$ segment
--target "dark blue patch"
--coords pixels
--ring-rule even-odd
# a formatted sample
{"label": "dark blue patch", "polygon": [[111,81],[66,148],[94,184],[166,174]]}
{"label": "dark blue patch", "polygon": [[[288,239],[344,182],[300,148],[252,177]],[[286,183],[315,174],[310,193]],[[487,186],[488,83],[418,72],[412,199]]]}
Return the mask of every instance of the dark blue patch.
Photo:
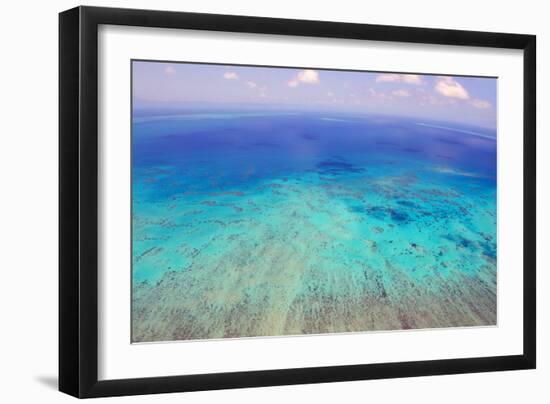
{"label": "dark blue patch", "polygon": [[306,134],[301,134],[300,137],[305,140],[310,141],[315,141],[319,139],[320,138],[316,135],[305,133]]}
{"label": "dark blue patch", "polygon": [[373,206],[375,207],[370,207],[365,209],[366,213],[373,217],[381,220],[385,220],[386,216],[386,209],[382,208],[383,207]]}
{"label": "dark blue patch", "polygon": [[437,141],[448,144],[455,145],[462,145],[464,144],[459,141],[453,140],[445,138],[436,138]]}
{"label": "dark blue patch", "polygon": [[491,258],[496,260],[496,244],[491,242],[483,242],[481,243],[482,251],[483,255],[484,255]]}
{"label": "dark blue patch", "polygon": [[409,216],[406,213],[392,209],[389,209],[390,216],[393,221],[401,223],[406,222],[409,220]]}
{"label": "dark blue patch", "polygon": [[449,234],[442,237],[450,241],[454,242],[457,247],[467,248],[470,249],[475,246],[475,242],[464,237],[459,235],[455,235]]}
{"label": "dark blue patch", "polygon": [[386,220],[388,217],[395,222],[402,223],[409,222],[410,218],[408,214],[404,212],[390,208],[383,207],[377,206],[363,207],[359,206],[355,206],[350,209],[354,212],[363,213],[367,213],[368,215],[380,220]]}
{"label": "dark blue patch", "polygon": [[413,202],[405,200],[400,200],[396,201],[396,203],[402,206],[404,206],[412,208],[420,208],[418,207],[420,206]]}
{"label": "dark blue patch", "polygon": [[360,173],[364,172],[364,169],[356,167],[355,165],[342,161],[333,159],[329,160],[324,160],[316,164],[316,169],[317,167],[319,173],[324,174],[330,174],[335,175],[351,173]]}

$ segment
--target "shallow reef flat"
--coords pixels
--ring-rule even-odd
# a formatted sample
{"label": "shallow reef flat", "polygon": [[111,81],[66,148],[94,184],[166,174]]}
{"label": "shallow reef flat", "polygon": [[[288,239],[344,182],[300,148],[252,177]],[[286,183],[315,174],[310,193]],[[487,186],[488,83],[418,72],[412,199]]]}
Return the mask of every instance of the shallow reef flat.
{"label": "shallow reef flat", "polygon": [[451,163],[460,159],[456,140],[443,142],[428,157],[421,145],[412,151],[396,149],[400,141],[388,135],[368,153],[323,151],[323,128],[345,134],[342,121],[324,120],[320,129],[293,133],[304,145],[319,145],[310,161],[292,159],[284,145],[263,139],[248,143],[255,155],[240,144],[236,153],[211,154],[215,157],[186,158],[182,162],[166,161],[142,162],[134,168],[133,205],[132,342],[140,342],[335,333],[496,325],[497,319],[496,184],[493,171],[473,165]]}
{"label": "shallow reef flat", "polygon": [[[146,248],[133,259],[137,269],[149,267],[158,277],[135,282],[133,290],[133,341],[149,341],[280,335],[485,325],[496,325],[496,282],[495,241],[492,235],[478,230],[474,223],[468,223],[469,217],[477,217],[476,224],[494,223],[491,209],[456,192],[423,186],[403,176],[366,181],[362,192],[357,185],[348,188],[338,184],[311,185],[306,182],[270,182],[254,195],[229,193],[204,200],[198,199],[186,209],[161,219],[135,219],[135,234],[147,234],[159,226],[167,240],[147,239],[147,244],[163,246]],[[399,197],[388,204],[387,197],[397,193]],[[159,275],[157,267],[168,268]]]}

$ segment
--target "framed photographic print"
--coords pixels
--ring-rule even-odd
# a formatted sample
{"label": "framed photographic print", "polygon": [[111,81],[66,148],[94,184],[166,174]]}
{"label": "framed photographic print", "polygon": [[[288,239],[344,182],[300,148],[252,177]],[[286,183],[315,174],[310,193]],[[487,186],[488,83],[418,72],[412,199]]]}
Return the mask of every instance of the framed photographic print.
{"label": "framed photographic print", "polygon": [[80,7],[60,13],[60,390],[79,398],[535,368],[535,36],[191,13]]}

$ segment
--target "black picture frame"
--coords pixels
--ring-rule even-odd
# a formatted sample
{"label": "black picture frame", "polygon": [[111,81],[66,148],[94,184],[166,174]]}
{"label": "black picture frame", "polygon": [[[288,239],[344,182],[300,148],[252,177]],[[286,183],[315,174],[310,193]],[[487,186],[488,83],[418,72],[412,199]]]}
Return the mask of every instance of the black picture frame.
{"label": "black picture frame", "polygon": [[[59,391],[81,398],[282,385],[496,371],[523,369],[534,369],[536,365],[536,221],[536,36],[528,35],[419,28],[270,18],[109,8],[77,7],[59,14]],[[255,371],[98,381],[98,102],[98,28],[99,24],[202,30],[380,41],[518,49],[523,51],[524,70],[523,121],[524,158],[523,163],[524,196],[523,227],[523,355],[472,358]]]}

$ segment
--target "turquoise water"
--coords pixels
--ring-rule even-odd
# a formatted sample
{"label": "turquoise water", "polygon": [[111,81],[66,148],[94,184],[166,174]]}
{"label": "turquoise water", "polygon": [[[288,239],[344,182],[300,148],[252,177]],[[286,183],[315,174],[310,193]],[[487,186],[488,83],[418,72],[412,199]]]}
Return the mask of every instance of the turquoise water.
{"label": "turquoise water", "polygon": [[220,111],[209,113],[135,117],[133,124],[132,230],[133,292],[132,311],[133,341],[151,341],[219,338],[489,325],[496,325],[496,134],[491,130],[441,122],[421,122],[400,118],[319,113],[235,113]]}

